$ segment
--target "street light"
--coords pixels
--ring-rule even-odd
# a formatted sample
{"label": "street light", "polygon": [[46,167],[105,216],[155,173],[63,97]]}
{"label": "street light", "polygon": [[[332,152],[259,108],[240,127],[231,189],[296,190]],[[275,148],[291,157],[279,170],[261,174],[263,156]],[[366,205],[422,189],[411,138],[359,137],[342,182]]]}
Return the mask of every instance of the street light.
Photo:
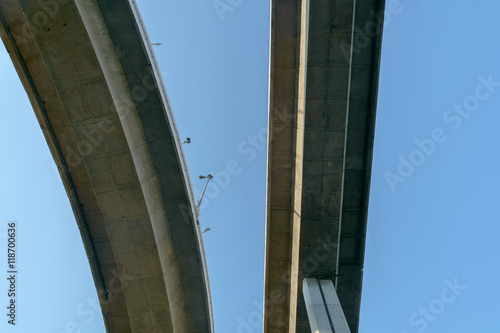
{"label": "street light", "polygon": [[209,174],[206,176],[201,175],[200,174],[199,179],[207,179],[207,181],[203,190],[200,198],[196,207],[196,212],[199,217],[199,209],[205,192],[209,182],[213,177],[211,174]]}

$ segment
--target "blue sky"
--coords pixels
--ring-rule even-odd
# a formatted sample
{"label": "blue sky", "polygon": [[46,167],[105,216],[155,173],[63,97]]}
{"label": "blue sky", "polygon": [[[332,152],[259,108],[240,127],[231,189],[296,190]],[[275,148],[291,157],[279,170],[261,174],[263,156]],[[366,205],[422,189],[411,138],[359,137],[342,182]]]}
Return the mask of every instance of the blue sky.
{"label": "blue sky", "polygon": [[[499,227],[496,208],[500,183],[497,172],[500,159],[493,149],[498,139],[500,92],[500,48],[496,42],[500,24],[497,18],[500,4],[484,0],[472,2],[459,1],[401,0],[397,12],[385,26],[369,216],[360,333],[467,332],[498,332],[500,328],[496,298],[500,291],[496,278],[499,272],[496,262],[500,249],[496,244]],[[216,332],[238,332],[241,322],[258,319],[263,292],[266,161],[266,148],[260,138],[267,127],[269,52],[269,1],[233,1],[232,9],[219,16],[211,1],[138,2],[151,39],[163,45],[155,47],[181,137],[192,139],[184,148],[197,198],[204,184],[197,175],[222,173],[231,164],[238,164],[238,174],[213,183],[206,195],[200,216],[202,228],[212,228],[204,236],[212,293]],[[34,113],[4,49],[0,46],[0,122],[4,125],[0,134],[1,169],[0,214],[0,234],[5,232],[7,221],[16,220],[19,227],[19,326],[14,330],[1,320],[1,332],[104,332],[100,310],[95,307],[97,297],[79,233],[70,206]],[[4,280],[0,285],[0,302],[5,302],[7,286]],[[261,323],[251,326],[252,332],[262,332]],[[0,246],[5,247],[5,239],[0,235]]]}
{"label": "blue sky", "polygon": [[[498,332],[500,328],[497,314],[500,307],[496,299],[500,291],[496,279],[500,270],[495,263],[500,251],[496,241],[499,228],[497,214],[499,157],[492,148],[499,139],[500,69],[499,47],[494,36],[500,25],[495,17],[500,5],[491,1],[422,1],[401,1],[402,10],[385,26],[381,72],[366,254],[360,332]],[[391,188],[386,178],[387,171],[399,176],[400,156],[407,161],[413,156],[414,170],[401,168],[405,177]],[[446,280],[454,284],[455,279],[466,288],[453,295],[446,291]],[[427,154],[423,154],[415,141],[428,143]],[[482,84],[482,80],[497,82],[496,87]],[[435,129],[440,133],[438,143],[432,139]],[[450,304],[442,301],[443,291],[445,300],[457,296]],[[428,317],[420,313],[432,309]]]}

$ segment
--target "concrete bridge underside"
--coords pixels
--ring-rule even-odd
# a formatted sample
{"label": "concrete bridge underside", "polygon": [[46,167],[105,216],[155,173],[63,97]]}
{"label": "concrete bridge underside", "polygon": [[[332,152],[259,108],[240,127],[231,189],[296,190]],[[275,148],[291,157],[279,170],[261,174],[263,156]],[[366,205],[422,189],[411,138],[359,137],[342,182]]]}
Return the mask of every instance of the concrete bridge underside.
{"label": "concrete bridge underside", "polygon": [[272,0],[271,17],[270,96],[266,240],[264,333],[311,332],[302,293],[302,279],[307,278],[332,279],[351,331],[358,332],[368,202],[374,134],[376,103],[384,6],[384,0]]}
{"label": "concrete bridge underside", "polygon": [[134,1],[119,0],[0,0],[0,34],[26,90],[61,176],[78,224],[98,292],[107,332],[213,332],[213,325],[210,295],[203,245],[199,225],[194,209],[194,199],[182,148],[170,106],[152,49]]}

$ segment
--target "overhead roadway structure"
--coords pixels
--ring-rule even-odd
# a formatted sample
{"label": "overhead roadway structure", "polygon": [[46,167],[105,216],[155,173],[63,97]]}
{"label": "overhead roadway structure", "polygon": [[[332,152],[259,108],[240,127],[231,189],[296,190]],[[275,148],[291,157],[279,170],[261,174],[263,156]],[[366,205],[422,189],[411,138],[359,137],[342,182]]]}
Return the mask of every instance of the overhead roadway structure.
{"label": "overhead roadway structure", "polygon": [[266,233],[264,333],[311,333],[302,287],[304,278],[332,280],[351,332],[358,333],[368,203],[373,147],[384,7],[384,0],[271,0],[271,11],[269,130]]}
{"label": "overhead roadway structure", "polygon": [[135,2],[125,0],[0,0],[0,34],[28,95],[59,171],[79,227],[99,297],[107,333],[142,332],[213,332],[212,308],[204,250],[189,176],[179,136],[157,63]]}

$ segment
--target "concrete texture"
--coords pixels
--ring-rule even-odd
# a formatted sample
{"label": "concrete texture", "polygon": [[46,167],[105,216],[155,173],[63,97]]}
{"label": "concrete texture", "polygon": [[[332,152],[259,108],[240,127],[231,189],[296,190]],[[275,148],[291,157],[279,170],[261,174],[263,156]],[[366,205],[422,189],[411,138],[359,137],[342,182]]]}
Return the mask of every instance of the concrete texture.
{"label": "concrete texture", "polygon": [[351,333],[346,320],[339,300],[337,296],[336,291],[331,280],[324,280],[307,278],[303,280],[302,287],[303,293],[310,325],[311,332],[320,333]]}
{"label": "concrete texture", "polygon": [[304,278],[324,278],[333,280],[351,331],[355,333],[358,328],[372,154],[382,26],[373,14],[383,14],[384,0],[357,0],[293,1],[273,0],[271,16],[271,59],[267,212],[266,230],[265,305],[264,332],[310,332],[300,281]]}
{"label": "concrete texture", "polygon": [[209,286],[200,228],[194,210],[194,200],[181,145],[165,91],[146,35],[134,3],[127,0],[0,0],[0,34],[23,83],[60,173],[80,230],[98,292],[107,332],[213,332],[213,325]]}

